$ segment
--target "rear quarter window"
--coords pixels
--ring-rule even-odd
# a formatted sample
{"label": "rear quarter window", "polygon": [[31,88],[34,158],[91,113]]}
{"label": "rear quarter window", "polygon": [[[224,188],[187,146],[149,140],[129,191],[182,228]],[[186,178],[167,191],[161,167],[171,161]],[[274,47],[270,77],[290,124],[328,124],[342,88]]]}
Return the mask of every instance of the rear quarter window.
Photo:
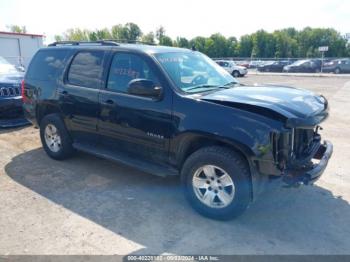
{"label": "rear quarter window", "polygon": [[27,73],[26,78],[37,80],[48,81],[54,80],[57,76],[59,72],[63,69],[64,65],[64,61],[67,54],[67,50],[40,50],[34,57],[30,65]]}

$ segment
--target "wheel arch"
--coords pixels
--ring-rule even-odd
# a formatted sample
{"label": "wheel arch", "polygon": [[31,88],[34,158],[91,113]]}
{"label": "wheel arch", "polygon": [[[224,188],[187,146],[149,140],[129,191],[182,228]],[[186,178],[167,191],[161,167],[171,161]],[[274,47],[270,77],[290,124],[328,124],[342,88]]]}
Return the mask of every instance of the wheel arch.
{"label": "wheel arch", "polygon": [[237,73],[239,77],[241,75],[240,71],[236,69],[234,69],[231,74],[232,76],[236,75],[234,74]]}
{"label": "wheel arch", "polygon": [[334,74],[335,72],[336,74],[338,69],[338,73],[341,73],[342,70],[341,69],[338,65],[334,70]]}
{"label": "wheel arch", "polygon": [[40,126],[40,123],[45,116],[51,114],[57,113],[57,114],[61,115],[62,113],[61,109],[56,105],[48,103],[44,103],[39,105],[36,107],[36,119],[39,126]]}
{"label": "wheel arch", "polygon": [[193,153],[201,148],[209,146],[221,146],[229,148],[234,151],[240,155],[248,162],[250,157],[254,155],[253,151],[247,146],[239,142],[234,140],[230,140],[216,136],[214,136],[207,134],[196,134],[190,133],[192,134],[186,134],[180,141],[178,145],[177,155],[176,157],[178,166],[181,167],[187,158],[189,156]]}

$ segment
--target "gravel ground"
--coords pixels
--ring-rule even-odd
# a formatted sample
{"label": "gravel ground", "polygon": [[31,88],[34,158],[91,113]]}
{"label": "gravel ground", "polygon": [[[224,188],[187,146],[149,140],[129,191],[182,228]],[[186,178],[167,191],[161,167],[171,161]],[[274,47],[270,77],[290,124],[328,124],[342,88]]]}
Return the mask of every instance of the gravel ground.
{"label": "gravel ground", "polygon": [[290,189],[275,186],[266,192],[238,219],[226,222],[213,221],[197,215],[187,204],[179,188],[179,181],[175,178],[161,178],[142,173],[137,170],[81,153],[69,160],[62,162],[54,161],[47,157],[40,145],[38,131],[31,127],[0,130],[0,255],[19,254],[204,254],[350,254],[350,178],[349,174],[350,160],[350,140],[348,131],[350,126],[350,78],[329,77],[325,78],[265,75],[250,75],[239,80],[243,83],[271,83],[303,87],[325,95],[329,100],[331,108],[331,116],[323,126],[323,137],[333,142],[335,151],[324,176],[313,186],[306,186]]}

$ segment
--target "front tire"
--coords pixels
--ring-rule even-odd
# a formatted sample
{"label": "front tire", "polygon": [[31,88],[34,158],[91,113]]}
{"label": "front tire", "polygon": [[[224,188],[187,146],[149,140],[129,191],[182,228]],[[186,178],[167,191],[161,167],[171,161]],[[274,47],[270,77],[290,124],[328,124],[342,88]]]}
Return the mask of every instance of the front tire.
{"label": "front tire", "polygon": [[336,68],[334,72],[336,74],[340,74],[341,72],[340,68]]}
{"label": "front tire", "polygon": [[236,70],[232,72],[232,76],[236,78],[240,77],[240,75],[239,71],[236,71]]}
{"label": "front tire", "polygon": [[248,206],[251,200],[251,192],[250,173],[249,168],[245,160],[240,155],[233,151],[224,147],[212,146],[200,149],[194,153],[186,160],[182,169],[181,175],[186,197],[192,207],[199,213],[210,218],[220,220],[227,220],[235,218],[244,212]]}
{"label": "front tire", "polygon": [[40,124],[40,136],[43,147],[47,154],[52,158],[56,160],[62,160],[68,158],[73,154],[74,150],[72,146],[72,142],[64,124],[64,123],[58,114],[49,114],[43,118]]}

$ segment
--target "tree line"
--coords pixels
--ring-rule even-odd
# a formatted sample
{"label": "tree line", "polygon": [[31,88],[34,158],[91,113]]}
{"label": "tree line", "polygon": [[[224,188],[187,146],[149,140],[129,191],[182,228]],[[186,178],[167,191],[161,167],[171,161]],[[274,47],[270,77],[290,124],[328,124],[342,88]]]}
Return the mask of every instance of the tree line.
{"label": "tree line", "polygon": [[127,23],[123,25],[119,24],[115,25],[110,28],[106,28],[95,30],[89,30],[76,28],[67,30],[63,35],[55,35],[56,41],[67,40],[84,41],[94,41],[104,39],[117,39],[131,41],[140,41],[152,44],[156,44],[186,48],[194,48],[199,51],[204,53],[211,57],[234,57],[267,58],[284,58],[321,57],[317,47],[324,46],[329,46],[329,50],[325,54],[326,57],[343,57],[350,56],[350,46],[345,38],[333,28],[313,28],[307,27],[301,30],[293,28],[288,28],[275,31],[271,33],[264,30],[259,30],[254,33],[241,36],[238,40],[236,37],[226,37],[219,33],[215,33],[209,37],[197,36],[192,39],[188,39],[184,37],[178,37],[174,39],[166,35],[164,27],[159,27],[155,32],[143,33],[138,25],[134,23]]}

